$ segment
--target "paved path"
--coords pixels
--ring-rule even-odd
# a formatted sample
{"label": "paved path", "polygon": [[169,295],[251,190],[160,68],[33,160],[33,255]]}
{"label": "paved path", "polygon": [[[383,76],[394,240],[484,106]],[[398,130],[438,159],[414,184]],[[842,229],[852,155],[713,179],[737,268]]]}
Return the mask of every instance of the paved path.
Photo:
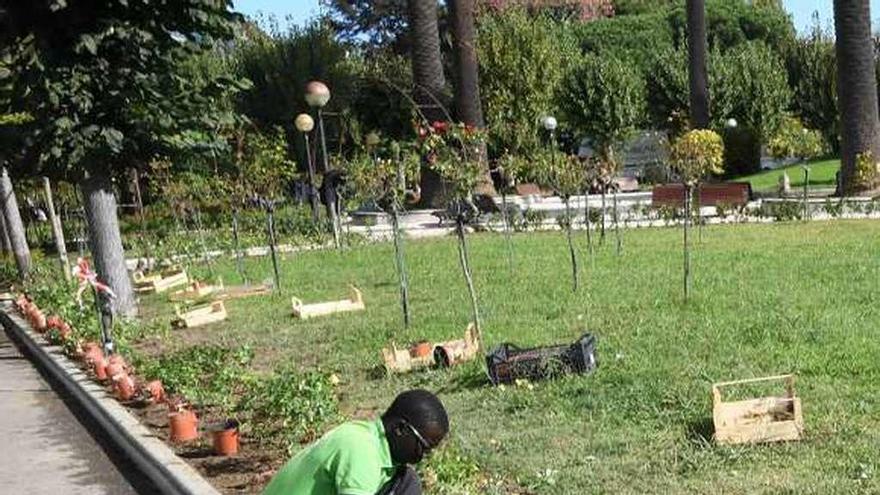
{"label": "paved path", "polygon": [[[63,495],[123,495],[153,492],[124,461],[114,464],[99,444],[100,438],[95,439],[53,390],[28,359],[22,356],[0,326],[0,488],[1,493]],[[120,455],[110,453],[115,459]]]}

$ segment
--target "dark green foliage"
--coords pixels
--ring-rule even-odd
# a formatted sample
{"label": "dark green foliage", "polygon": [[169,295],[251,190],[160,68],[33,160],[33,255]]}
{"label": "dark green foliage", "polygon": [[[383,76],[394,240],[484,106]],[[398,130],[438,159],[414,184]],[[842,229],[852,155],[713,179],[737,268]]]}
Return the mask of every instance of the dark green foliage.
{"label": "dark green foliage", "polygon": [[645,118],[645,85],[640,72],[625,61],[606,56],[587,54],[578,61],[566,78],[561,89],[560,100],[567,103],[563,108],[569,124],[574,130],[594,139],[600,148],[604,159],[612,159],[608,154],[612,146],[626,138]]}
{"label": "dark green foliage", "polygon": [[291,451],[300,443],[308,443],[316,439],[328,424],[338,418],[337,402],[331,376],[317,371],[303,372],[292,366],[280,366],[270,377],[250,376],[248,382],[248,389],[237,406],[237,410],[249,417],[247,424],[257,438],[263,440],[282,440]]}
{"label": "dark green foliage", "polygon": [[26,111],[33,116],[31,151],[41,164],[59,173],[80,173],[85,169],[103,172],[148,158],[166,149],[163,138],[214,128],[227,118],[215,102],[222,94],[239,90],[244,85],[225,73],[206,81],[189,77],[180,68],[190,56],[215,48],[215,41],[232,37],[237,16],[228,10],[231,3],[224,0],[188,0],[158,3],[142,0],[91,3],[38,0],[31,2],[5,1],[0,4],[0,47],[3,59],[16,61],[0,77],[11,79],[9,95],[16,109]]}
{"label": "dark green foliage", "polygon": [[253,358],[253,351],[247,346],[234,349],[212,345],[187,348],[175,353],[163,355],[157,358],[142,358],[138,364],[138,370],[145,378],[162,380],[163,385],[170,393],[179,394],[198,405],[204,406],[208,405],[219,406],[229,409],[233,405],[235,392],[243,389],[245,369]]}
{"label": "dark green foliage", "polygon": [[644,71],[650,64],[656,50],[674,46],[673,31],[669,22],[667,10],[661,9],[646,14],[599,19],[591,22],[577,25],[573,29],[582,51],[615,57],[633,62]]}
{"label": "dark green foliage", "polygon": [[[732,48],[749,41],[762,41],[772,47],[777,53],[781,53],[794,42],[796,32],[790,17],[780,5],[764,5],[760,2],[749,2],[741,0],[706,0],[706,14],[707,32],[709,47],[718,46],[724,49]],[[683,1],[669,13],[669,22],[675,42],[678,46],[683,46],[686,39],[686,14]]]}
{"label": "dark green foliage", "polygon": [[540,120],[543,115],[555,115],[559,110],[556,95],[568,67],[578,56],[577,49],[569,33],[567,24],[558,22],[543,13],[533,17],[522,9],[510,9],[497,14],[486,14],[479,19],[478,28],[481,93],[489,136],[488,146],[492,156],[499,156],[505,153],[526,154],[534,152],[541,147]]}
{"label": "dark green foliage", "polygon": [[794,92],[792,104],[793,109],[803,122],[806,127],[820,130],[825,140],[834,152],[839,152],[840,114],[837,98],[837,68],[833,34],[824,31],[816,21],[808,37],[798,39],[792,50],[789,51],[786,63],[789,74],[789,82]]}

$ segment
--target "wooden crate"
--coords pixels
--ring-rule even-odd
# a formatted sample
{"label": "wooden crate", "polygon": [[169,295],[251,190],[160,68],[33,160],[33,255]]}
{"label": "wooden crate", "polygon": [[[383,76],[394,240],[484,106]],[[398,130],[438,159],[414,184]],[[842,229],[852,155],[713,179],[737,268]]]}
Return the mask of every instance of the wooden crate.
{"label": "wooden crate", "polygon": [[292,307],[294,316],[301,319],[305,319],[337,313],[343,312],[360,311],[365,309],[365,305],[360,290],[351,285],[349,299],[319,303],[305,304],[298,298],[292,297]]}
{"label": "wooden crate", "polygon": [[251,286],[234,286],[226,287],[217,293],[216,297],[220,299],[226,300],[243,298],[255,296],[263,296],[271,294],[272,290],[272,285],[262,284],[261,285]]}
{"label": "wooden crate", "polygon": [[190,328],[226,320],[228,315],[223,301],[213,301],[212,303],[194,308],[184,312],[180,310],[179,306],[175,306],[176,319],[172,321],[173,328]]}
{"label": "wooden crate", "polygon": [[202,299],[223,290],[224,288],[222,279],[218,277],[218,281],[216,285],[210,285],[202,282],[196,281],[191,282],[186,288],[180,290],[174,291],[169,294],[169,300],[174,301],[189,301]]}
{"label": "wooden crate", "polygon": [[[756,443],[799,440],[804,430],[801,403],[794,390],[794,375],[774,376],[717,383],[713,385],[713,414],[716,442],[722,444]],[[781,396],[771,396],[728,402],[722,401],[722,391],[731,387],[762,382],[780,382],[784,384],[785,394]]]}
{"label": "wooden crate", "polygon": [[158,274],[146,275],[138,271],[133,272],[134,290],[139,293],[162,293],[172,288],[188,284],[190,282],[185,270],[179,268],[170,270]]}
{"label": "wooden crate", "polygon": [[430,344],[432,352],[425,356],[413,356],[411,352],[412,346],[401,349],[393,343],[382,350],[382,356],[385,367],[388,372],[403,373],[418,369],[436,366],[450,366],[474,359],[481,350],[481,339],[479,331],[474,323],[470,323],[467,328],[462,339],[453,340]]}

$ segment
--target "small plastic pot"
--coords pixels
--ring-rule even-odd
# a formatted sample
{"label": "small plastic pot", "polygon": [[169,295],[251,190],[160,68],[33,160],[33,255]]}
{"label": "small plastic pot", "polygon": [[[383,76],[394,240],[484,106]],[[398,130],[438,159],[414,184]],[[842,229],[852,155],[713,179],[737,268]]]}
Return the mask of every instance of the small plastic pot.
{"label": "small plastic pot", "polygon": [[415,344],[410,348],[410,353],[411,357],[415,358],[419,358],[427,356],[431,354],[433,350],[431,343],[426,341],[422,341]]}
{"label": "small plastic pot", "polygon": [[122,401],[129,401],[135,396],[135,386],[131,377],[126,372],[122,372],[112,376],[112,379],[115,393],[118,399]]}
{"label": "small plastic pot", "polygon": [[182,411],[169,413],[170,441],[177,443],[189,442],[198,438],[198,419],[196,415],[193,411],[183,410]]}
{"label": "small plastic pot", "polygon": [[227,456],[231,456],[237,454],[239,450],[239,425],[237,421],[233,420],[228,420],[221,428],[212,432],[214,452],[218,455]]}

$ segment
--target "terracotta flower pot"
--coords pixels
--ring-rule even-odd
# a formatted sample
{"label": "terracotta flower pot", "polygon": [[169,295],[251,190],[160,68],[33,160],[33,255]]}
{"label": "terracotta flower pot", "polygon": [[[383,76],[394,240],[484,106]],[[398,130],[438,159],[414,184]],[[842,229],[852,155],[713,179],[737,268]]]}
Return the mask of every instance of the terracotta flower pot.
{"label": "terracotta flower pot", "polygon": [[72,337],[72,329],[68,326],[63,326],[56,330],[58,334],[59,338],[62,343]]}
{"label": "terracotta flower pot", "polygon": [[99,344],[92,342],[88,342],[83,345],[85,363],[90,366],[94,366],[95,362],[103,359],[103,352]]}
{"label": "terracotta flower pot", "polygon": [[35,330],[39,332],[43,332],[47,330],[47,319],[44,313],[38,309],[33,312],[32,320],[31,323]]}
{"label": "terracotta flower pot", "polygon": [[212,432],[213,440],[213,447],[216,454],[226,456],[231,456],[237,454],[239,449],[239,438],[238,421],[231,420],[226,422],[222,429]]}
{"label": "terracotta flower pot", "polygon": [[160,380],[154,380],[149,382],[144,385],[144,390],[152,401],[157,403],[161,403],[165,398],[165,393],[164,388]]}
{"label": "terracotta flower pot", "polygon": [[431,343],[426,341],[422,341],[413,345],[410,349],[410,355],[415,358],[425,357],[431,354],[433,350]]}
{"label": "terracotta flower pot", "polygon": [[107,376],[112,377],[118,374],[126,371],[126,364],[124,358],[117,354],[112,354],[114,355],[109,356],[105,361],[106,370],[105,371]]}
{"label": "terracotta flower pot", "polygon": [[104,372],[105,376],[113,377],[120,374],[125,373],[124,367],[119,364],[120,363],[109,361],[105,361],[105,370]]}
{"label": "terracotta flower pot", "polygon": [[194,440],[198,438],[198,420],[196,415],[193,411],[183,410],[184,411],[174,412],[169,414],[170,438],[172,442],[186,442]]}
{"label": "terracotta flower pot", "polygon": [[135,396],[135,386],[131,377],[123,371],[117,374],[113,375],[112,379],[114,387],[114,390],[118,399],[122,401],[129,401]]}
{"label": "terracotta flower pot", "polygon": [[93,371],[97,380],[100,381],[104,381],[107,379],[106,370],[106,364],[102,354],[101,356],[96,358],[93,362]]}
{"label": "terracotta flower pot", "polygon": [[46,322],[47,328],[52,329],[61,328],[62,319],[57,315],[52,315],[47,318]]}

